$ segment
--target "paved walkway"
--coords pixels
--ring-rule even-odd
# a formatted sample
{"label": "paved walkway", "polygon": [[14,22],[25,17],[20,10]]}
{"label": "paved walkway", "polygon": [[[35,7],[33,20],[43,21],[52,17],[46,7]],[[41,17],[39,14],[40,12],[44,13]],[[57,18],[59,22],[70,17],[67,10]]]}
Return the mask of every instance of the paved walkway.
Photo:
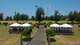
{"label": "paved walkway", "polygon": [[47,45],[46,35],[45,30],[45,28],[41,26],[40,28],[39,26],[39,28],[32,40],[30,42],[29,41],[27,45]]}

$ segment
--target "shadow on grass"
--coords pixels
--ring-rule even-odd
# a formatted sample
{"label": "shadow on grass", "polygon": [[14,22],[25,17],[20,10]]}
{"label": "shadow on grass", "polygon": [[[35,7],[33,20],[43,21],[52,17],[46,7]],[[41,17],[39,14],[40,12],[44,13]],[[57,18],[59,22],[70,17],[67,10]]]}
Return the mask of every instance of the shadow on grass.
{"label": "shadow on grass", "polygon": [[50,42],[55,42],[57,41],[53,38],[50,38]]}
{"label": "shadow on grass", "polygon": [[71,33],[62,32],[64,33],[55,33],[58,35],[68,35],[73,36],[74,34],[74,32],[69,32]]}
{"label": "shadow on grass", "polygon": [[22,40],[26,42],[30,41],[34,38],[23,38]]}
{"label": "shadow on grass", "polygon": [[72,33],[63,33],[63,35],[68,35],[73,36],[74,34],[74,32],[70,32]]}
{"label": "shadow on grass", "polygon": [[55,42],[57,41],[53,38],[48,38],[48,45],[50,45],[51,42]]}

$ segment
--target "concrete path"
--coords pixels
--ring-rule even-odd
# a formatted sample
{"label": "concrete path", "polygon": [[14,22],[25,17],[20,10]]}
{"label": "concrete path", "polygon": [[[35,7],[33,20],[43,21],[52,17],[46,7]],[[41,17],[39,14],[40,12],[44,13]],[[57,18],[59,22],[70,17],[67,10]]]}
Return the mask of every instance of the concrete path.
{"label": "concrete path", "polygon": [[45,28],[41,26],[40,28],[39,26],[39,28],[32,40],[30,42],[29,41],[27,45],[48,45],[47,42],[46,37]]}

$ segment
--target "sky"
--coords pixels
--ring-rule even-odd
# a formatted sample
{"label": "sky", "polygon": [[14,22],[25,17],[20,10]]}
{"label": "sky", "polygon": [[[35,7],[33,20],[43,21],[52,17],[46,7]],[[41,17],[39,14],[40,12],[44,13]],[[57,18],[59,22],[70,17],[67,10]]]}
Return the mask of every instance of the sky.
{"label": "sky", "polygon": [[54,14],[55,10],[58,10],[61,14],[66,15],[71,11],[77,10],[75,11],[80,11],[80,0],[0,0],[0,13],[3,13],[5,18],[7,16],[12,16],[16,13],[14,12],[20,12],[22,15],[22,13],[27,14],[31,17],[31,16],[35,16],[35,14],[37,7],[34,6],[38,5],[36,6],[41,7],[44,9],[45,15],[45,16],[49,16]]}

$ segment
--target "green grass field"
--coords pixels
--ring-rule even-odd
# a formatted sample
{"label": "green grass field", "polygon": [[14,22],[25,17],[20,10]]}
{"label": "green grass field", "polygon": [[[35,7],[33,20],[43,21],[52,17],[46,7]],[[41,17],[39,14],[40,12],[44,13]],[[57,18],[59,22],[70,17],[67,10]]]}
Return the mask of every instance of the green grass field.
{"label": "green grass field", "polygon": [[[71,25],[73,26],[73,30],[72,30],[74,33],[74,35],[56,35],[55,37],[51,37],[53,38],[57,41],[54,42],[51,42],[51,45],[80,45],[80,28],[78,28],[77,24],[73,24],[75,25]],[[3,45],[20,45],[20,34],[9,34],[8,29],[9,31],[9,25],[5,27],[4,25],[0,25],[0,44]],[[14,23],[16,21],[0,21],[3,22]],[[35,23],[35,21],[22,21],[24,22],[28,22],[29,23],[30,22]],[[36,31],[35,30],[37,29],[34,29],[32,33],[32,35],[33,33],[32,38],[33,36]],[[52,21],[45,21],[46,22],[54,22]],[[64,22],[65,23],[64,21],[58,21],[62,23]],[[21,20],[20,22],[22,22]],[[24,41],[24,43],[25,43],[25,42]],[[43,21],[43,22],[44,22],[44,21]]]}

